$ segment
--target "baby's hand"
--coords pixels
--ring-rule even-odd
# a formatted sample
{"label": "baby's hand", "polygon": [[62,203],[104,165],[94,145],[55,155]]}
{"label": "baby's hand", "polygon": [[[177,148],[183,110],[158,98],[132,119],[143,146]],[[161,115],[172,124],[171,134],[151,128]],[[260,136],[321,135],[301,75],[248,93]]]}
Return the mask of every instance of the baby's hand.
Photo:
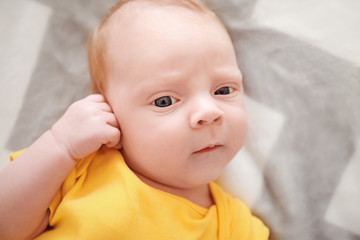
{"label": "baby's hand", "polygon": [[99,149],[104,144],[111,148],[120,148],[120,133],[119,126],[110,106],[102,95],[97,94],[95,95],[91,95],[83,99],[72,104],[65,113],[54,125],[50,131],[60,148],[71,158],[75,160],[78,159],[83,158]]}

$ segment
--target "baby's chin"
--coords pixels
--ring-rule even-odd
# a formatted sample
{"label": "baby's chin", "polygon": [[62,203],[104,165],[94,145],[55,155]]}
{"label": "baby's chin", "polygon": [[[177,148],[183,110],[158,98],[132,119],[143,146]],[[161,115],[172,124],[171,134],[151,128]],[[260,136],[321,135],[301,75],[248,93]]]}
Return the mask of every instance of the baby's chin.
{"label": "baby's chin", "polygon": [[207,186],[209,183],[214,181],[218,179],[221,174],[223,169],[217,169],[212,171],[206,170],[202,170],[200,169],[196,175],[190,176],[185,177],[177,181],[171,182],[168,183],[175,187],[181,189],[191,189],[198,188],[203,186]]}
{"label": "baby's chin", "polygon": [[132,170],[139,179],[144,183],[153,188],[167,192],[172,193],[176,195],[176,191],[180,191],[184,190],[184,191],[196,189],[208,186],[209,183],[217,179],[221,173],[221,171],[214,172],[210,173],[204,170],[203,173],[198,174],[194,175],[184,174],[180,174],[176,176],[150,176],[145,173],[140,173]]}

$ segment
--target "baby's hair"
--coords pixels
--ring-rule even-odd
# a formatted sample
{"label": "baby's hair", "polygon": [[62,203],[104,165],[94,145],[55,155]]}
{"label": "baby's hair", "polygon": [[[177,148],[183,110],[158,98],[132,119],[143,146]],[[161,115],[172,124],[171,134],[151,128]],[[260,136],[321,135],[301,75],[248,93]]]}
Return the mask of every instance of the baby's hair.
{"label": "baby's hair", "polygon": [[109,20],[114,13],[123,6],[127,3],[136,1],[145,2],[158,6],[178,6],[182,7],[201,13],[214,16],[220,23],[222,26],[223,24],[213,11],[200,0],[122,0],[112,7],[106,16],[102,20],[99,25],[94,31],[90,38],[88,46],[88,54],[89,68],[92,85],[92,93],[104,94],[104,86],[107,79],[107,69],[108,65],[107,60],[106,43],[107,45],[106,36],[106,27]]}

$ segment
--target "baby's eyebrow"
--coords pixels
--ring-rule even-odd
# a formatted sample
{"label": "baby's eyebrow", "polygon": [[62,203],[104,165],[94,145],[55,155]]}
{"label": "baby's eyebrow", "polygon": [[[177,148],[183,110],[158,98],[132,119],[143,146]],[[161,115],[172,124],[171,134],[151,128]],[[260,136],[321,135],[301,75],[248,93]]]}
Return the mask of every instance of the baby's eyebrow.
{"label": "baby's eyebrow", "polygon": [[214,70],[216,78],[220,78],[221,79],[226,78],[224,79],[234,80],[242,82],[243,77],[241,72],[239,68],[219,68]]}
{"label": "baby's eyebrow", "polygon": [[169,72],[167,73],[162,74],[159,76],[152,77],[154,76],[152,76],[145,80],[140,82],[135,90],[140,92],[144,94],[148,92],[152,92],[160,86],[175,86],[179,85],[179,86],[183,84],[183,78],[181,73],[179,72]]}
{"label": "baby's eyebrow", "polygon": [[147,80],[141,82],[139,87],[154,86],[152,85],[163,84],[172,84],[181,83],[182,81],[183,75],[179,72],[166,72],[168,73],[164,73],[158,76],[153,77],[153,76],[148,78]]}

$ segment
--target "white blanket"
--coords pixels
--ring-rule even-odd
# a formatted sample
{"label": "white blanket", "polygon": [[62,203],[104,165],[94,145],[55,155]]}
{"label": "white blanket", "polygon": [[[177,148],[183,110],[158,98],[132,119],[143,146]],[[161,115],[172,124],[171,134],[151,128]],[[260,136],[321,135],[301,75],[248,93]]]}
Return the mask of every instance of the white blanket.
{"label": "white blanket", "polygon": [[[260,217],[270,226],[272,233],[271,239],[288,240],[313,240],[360,240],[360,137],[360,2],[356,0],[222,0],[208,0],[210,5],[226,23],[237,50],[239,65],[243,73],[250,124],[249,136],[245,146],[226,169],[219,181],[228,191],[247,202]],[[0,5],[0,47],[1,97],[1,117],[4,133],[1,140],[3,152],[21,149],[27,146],[54,123],[71,103],[89,94],[90,88],[87,66],[86,43],[92,30],[115,0],[101,1],[93,0],[63,1],[39,0],[1,0]]]}

